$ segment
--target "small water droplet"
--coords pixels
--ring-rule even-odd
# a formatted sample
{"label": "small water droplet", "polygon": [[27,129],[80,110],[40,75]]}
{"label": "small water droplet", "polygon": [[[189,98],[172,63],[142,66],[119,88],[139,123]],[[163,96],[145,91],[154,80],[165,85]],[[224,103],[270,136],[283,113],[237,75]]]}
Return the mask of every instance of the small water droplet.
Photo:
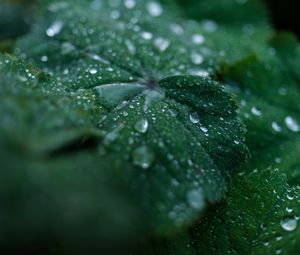
{"label": "small water droplet", "polygon": [[159,3],[155,2],[149,2],[147,5],[147,9],[150,15],[156,17],[160,16],[163,12],[162,6]]}
{"label": "small water droplet", "polygon": [[287,116],[284,121],[285,121],[285,123],[288,128],[289,129],[294,132],[298,132],[300,131],[300,127],[298,123],[295,119],[290,116]]}
{"label": "small water droplet", "polygon": [[41,57],[41,61],[43,62],[47,62],[48,61],[48,57],[45,55]]}
{"label": "small water droplet", "polygon": [[170,43],[169,41],[163,38],[160,37],[154,40],[154,42],[155,47],[156,47],[162,52],[163,52],[169,47]]}
{"label": "small water droplet", "polygon": [[148,169],[152,164],[154,161],[154,154],[152,150],[147,147],[147,146],[144,145],[137,148],[133,151],[133,162],[135,165],[144,169]]}
{"label": "small water droplet", "polygon": [[153,36],[152,33],[148,32],[144,31],[146,32],[142,32],[141,35],[143,38],[143,39],[147,40],[151,40]]}
{"label": "small water droplet", "polygon": [[135,2],[134,0],[124,0],[124,4],[126,8],[130,9],[134,8],[136,3]]}
{"label": "small water droplet", "polygon": [[281,227],[286,231],[292,231],[296,229],[297,227],[297,220],[293,217],[286,217],[282,219],[280,223]]}
{"label": "small water droplet", "polygon": [[199,123],[200,119],[198,113],[196,112],[194,112],[190,114],[189,117],[191,122],[195,124]]}
{"label": "small water droplet", "polygon": [[208,131],[208,129],[207,128],[202,126],[202,127],[199,128],[205,133],[209,132]]}
{"label": "small water droplet", "polygon": [[120,16],[120,12],[118,10],[115,10],[111,11],[110,15],[111,19],[117,20]]}
{"label": "small water droplet", "polygon": [[171,31],[178,35],[180,35],[184,33],[184,31],[182,27],[180,25],[176,24],[171,24],[170,27]]}
{"label": "small water droplet", "polygon": [[204,204],[204,199],[202,190],[200,188],[198,189],[193,189],[189,191],[188,191],[187,195],[187,199],[188,203],[192,208],[196,209],[200,210],[199,209],[203,208]]}
{"label": "small water droplet", "polygon": [[136,122],[135,127],[136,130],[141,133],[146,133],[148,129],[149,125],[148,121],[146,120],[148,119],[140,119],[140,120]]}
{"label": "small water droplet", "polygon": [[202,55],[198,53],[194,52],[192,52],[191,55],[191,60],[193,63],[198,65],[203,63],[203,59],[204,60]]}
{"label": "small water droplet", "polygon": [[280,126],[279,126],[277,122],[272,122],[272,127],[275,132],[280,132],[282,130]]}
{"label": "small water droplet", "polygon": [[89,68],[89,73],[94,74],[98,73],[97,72],[97,69],[93,68],[91,68],[90,70]]}
{"label": "small water droplet", "polygon": [[205,39],[203,35],[199,34],[194,34],[192,37],[193,44],[194,43],[198,45],[202,44],[203,42],[204,44]]}
{"label": "small water droplet", "polygon": [[207,20],[202,23],[202,24],[205,31],[211,33],[215,32],[218,28],[218,26],[214,21],[210,20]]}
{"label": "small water droplet", "polygon": [[254,107],[251,108],[251,113],[256,116],[261,116],[262,114],[262,112],[254,106]]}

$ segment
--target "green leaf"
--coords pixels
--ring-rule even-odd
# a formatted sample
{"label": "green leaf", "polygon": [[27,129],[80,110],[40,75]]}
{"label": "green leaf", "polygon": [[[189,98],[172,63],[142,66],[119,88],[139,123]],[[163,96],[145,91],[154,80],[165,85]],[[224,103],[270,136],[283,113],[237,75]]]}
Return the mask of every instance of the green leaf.
{"label": "green leaf", "polygon": [[[144,221],[150,230],[162,234],[172,233],[195,220],[204,209],[222,198],[226,189],[226,180],[230,175],[230,171],[238,167],[244,160],[248,152],[243,142],[244,128],[236,117],[236,105],[231,94],[223,91],[222,83],[212,82],[204,68],[209,65],[209,53],[205,57],[205,48],[201,49],[192,39],[204,29],[193,22],[186,22],[176,15],[176,8],[167,8],[157,2],[139,1],[133,8],[127,3],[109,2],[61,1],[42,1],[39,5],[40,13],[33,31],[18,43],[17,54],[30,62],[40,70],[33,73],[31,68],[18,61],[2,58],[1,80],[7,80],[2,92],[3,115],[9,118],[4,129],[7,139],[30,152],[34,157],[46,157],[59,154],[67,150],[72,154],[85,148],[94,152],[98,147],[98,162],[107,162],[108,168],[112,158],[120,160],[126,168],[115,168],[112,164],[111,169],[125,186],[139,213],[148,219]],[[181,31],[187,34],[184,38],[180,35]],[[16,75],[16,66],[21,69]]]}
{"label": "green leaf", "polygon": [[289,183],[295,183],[299,182],[299,160],[299,124],[300,116],[299,112],[300,108],[299,99],[300,95],[299,86],[292,69],[289,69],[283,62],[276,52],[271,50],[269,54],[265,54],[265,56],[246,58],[232,66],[225,72],[224,79],[231,85],[230,89],[237,92],[241,105],[240,115],[247,127],[247,143],[253,156],[247,167],[250,171],[254,168],[260,168],[267,167],[271,165],[280,169],[287,174]]}
{"label": "green leaf", "polygon": [[194,228],[192,234],[194,247],[198,252],[195,254],[224,254],[224,250],[228,254],[295,254],[299,253],[299,248],[298,244],[300,235],[300,230],[298,221],[300,212],[299,203],[299,188],[290,187],[287,183],[285,175],[281,174],[277,169],[268,169],[261,171],[255,170],[249,174],[237,176],[233,182],[232,187],[226,199],[221,205],[217,207],[215,212],[202,219],[198,226]]}

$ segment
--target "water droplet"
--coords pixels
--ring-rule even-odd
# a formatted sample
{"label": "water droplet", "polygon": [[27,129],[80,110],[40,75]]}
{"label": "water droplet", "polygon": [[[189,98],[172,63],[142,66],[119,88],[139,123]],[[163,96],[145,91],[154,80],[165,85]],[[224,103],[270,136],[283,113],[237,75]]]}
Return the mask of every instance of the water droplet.
{"label": "water droplet", "polygon": [[286,210],[289,214],[290,213],[293,211],[293,208],[287,207],[286,206]]}
{"label": "water droplet", "polygon": [[211,20],[207,20],[202,23],[202,24],[205,31],[211,33],[215,32],[218,28],[217,24],[213,21]]}
{"label": "water droplet", "polygon": [[148,129],[149,125],[148,121],[146,120],[148,119],[142,119],[138,121],[137,121],[135,125],[135,129],[139,132],[142,133],[146,133]]}
{"label": "water droplet", "polygon": [[130,54],[134,55],[136,53],[136,49],[133,43],[129,40],[125,40],[125,43],[130,53]]}
{"label": "water droplet", "polygon": [[153,36],[152,33],[148,32],[142,32],[141,35],[145,40],[151,40]]}
{"label": "water droplet", "polygon": [[154,161],[154,155],[153,151],[146,146],[140,146],[133,151],[133,162],[135,165],[140,167],[144,169],[148,169]]}
{"label": "water droplet", "polygon": [[287,196],[288,201],[289,200],[293,200],[294,198],[294,196],[289,194]]}
{"label": "water droplet", "polygon": [[261,116],[262,114],[262,112],[254,106],[254,107],[251,108],[251,113],[256,116]]}
{"label": "water droplet", "polygon": [[187,200],[189,205],[193,208],[198,210],[203,208],[204,206],[204,200],[203,193],[201,189],[193,189],[189,191],[188,190],[187,196]]}
{"label": "water droplet", "polygon": [[203,56],[201,54],[194,52],[192,52],[191,55],[191,61],[195,64],[199,65],[199,64],[203,63]]}
{"label": "water droplet", "polygon": [[200,127],[201,130],[205,133],[209,132],[207,131],[209,130],[205,127]]}
{"label": "water droplet", "polygon": [[135,4],[136,4],[134,0],[124,0],[124,4],[126,8],[130,9],[134,8]]}
{"label": "water droplet", "polygon": [[203,35],[199,34],[194,34],[192,37],[193,44],[194,43],[199,45],[203,43],[204,43],[205,39]]}
{"label": "water droplet", "polygon": [[275,132],[280,132],[282,130],[280,126],[279,126],[277,122],[272,122],[272,127]]}
{"label": "water droplet", "polygon": [[41,61],[43,62],[47,62],[48,61],[48,57],[45,55],[41,57]]}
{"label": "water droplet", "polygon": [[89,73],[94,74],[98,73],[97,72],[97,69],[93,68],[91,68],[90,70],[89,68]]}
{"label": "water droplet", "polygon": [[159,3],[155,2],[149,2],[147,5],[147,9],[150,15],[156,17],[160,16],[163,12],[162,6]]}
{"label": "water droplet", "polygon": [[169,47],[170,43],[169,41],[163,38],[159,37],[160,38],[155,39],[154,44],[161,52],[163,52]]}
{"label": "water droplet", "polygon": [[120,16],[120,12],[117,10],[113,10],[110,14],[111,19],[117,20]]}
{"label": "water droplet", "polygon": [[195,124],[199,123],[200,119],[199,120],[199,116],[197,112],[194,112],[190,114],[189,117],[191,122]]}
{"label": "water droplet", "polygon": [[64,55],[70,54],[71,52],[75,50],[75,46],[69,42],[64,42],[61,46],[61,53]]}
{"label": "water droplet", "polygon": [[180,35],[184,33],[184,31],[182,27],[180,25],[176,24],[171,24],[170,27],[171,31],[178,35]]}
{"label": "water droplet", "polygon": [[238,145],[240,142],[236,140],[234,140],[234,143]]}
{"label": "water droplet", "polygon": [[289,129],[294,132],[298,132],[300,131],[300,127],[298,123],[295,119],[290,116],[287,116],[284,121],[285,121],[285,123],[288,128]]}
{"label": "water droplet", "polygon": [[281,227],[286,231],[292,231],[296,229],[297,227],[297,220],[293,217],[286,217],[282,219],[280,223]]}
{"label": "water droplet", "polygon": [[49,37],[53,37],[58,34],[59,34],[63,26],[63,22],[61,21],[56,21],[46,30],[46,33]]}

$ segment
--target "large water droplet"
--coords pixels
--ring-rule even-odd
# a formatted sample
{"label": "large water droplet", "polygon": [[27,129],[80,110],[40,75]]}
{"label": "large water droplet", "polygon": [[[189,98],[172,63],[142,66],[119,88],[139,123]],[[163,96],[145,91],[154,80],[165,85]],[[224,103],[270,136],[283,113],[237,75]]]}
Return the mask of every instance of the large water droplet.
{"label": "large water droplet", "polygon": [[142,119],[138,121],[137,121],[135,125],[135,129],[139,132],[142,133],[146,133],[148,129],[149,125],[148,121],[146,120],[148,119]]}
{"label": "large water droplet", "polygon": [[292,231],[296,229],[297,227],[297,220],[293,217],[286,217],[282,219],[280,223],[281,227],[286,231]]}
{"label": "large water droplet", "polygon": [[197,112],[194,112],[190,114],[189,117],[191,122],[195,124],[198,123],[199,123],[200,119],[199,120],[199,116]]}
{"label": "large water droplet", "polygon": [[298,132],[300,131],[300,127],[298,123],[295,119],[290,116],[287,116],[285,119],[285,123],[288,128],[292,131],[294,132]]}
{"label": "large water droplet", "polygon": [[195,209],[199,209],[203,208],[204,204],[204,200],[203,193],[201,189],[193,189],[189,191],[188,191],[187,195],[187,199],[188,203],[191,207]]}
{"label": "large water droplet", "polygon": [[135,165],[144,169],[148,169],[154,161],[155,158],[154,155],[153,151],[146,146],[144,145],[137,148],[133,151],[133,162]]}

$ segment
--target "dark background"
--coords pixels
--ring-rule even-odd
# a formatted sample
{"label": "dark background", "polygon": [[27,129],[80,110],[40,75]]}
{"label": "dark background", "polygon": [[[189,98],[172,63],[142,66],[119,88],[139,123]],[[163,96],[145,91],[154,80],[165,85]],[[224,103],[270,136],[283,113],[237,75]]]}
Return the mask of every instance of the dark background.
{"label": "dark background", "polygon": [[269,7],[272,20],[273,24],[277,30],[291,31],[297,34],[298,38],[300,38],[300,0],[265,0],[267,4]]}

